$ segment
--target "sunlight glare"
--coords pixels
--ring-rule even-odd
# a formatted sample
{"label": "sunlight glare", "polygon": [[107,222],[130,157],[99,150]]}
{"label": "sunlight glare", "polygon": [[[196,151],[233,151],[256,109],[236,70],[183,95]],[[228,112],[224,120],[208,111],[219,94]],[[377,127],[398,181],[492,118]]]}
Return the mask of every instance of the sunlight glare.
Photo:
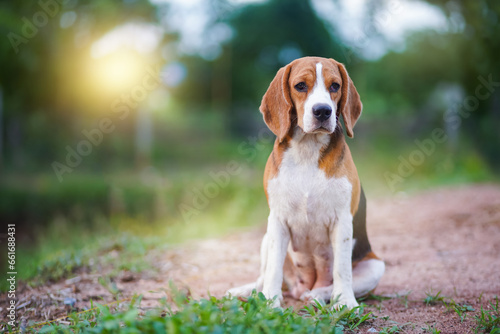
{"label": "sunlight glare", "polygon": [[100,58],[92,60],[92,71],[95,75],[95,81],[100,89],[112,92],[118,92],[126,90],[136,84],[140,84],[141,74],[144,70],[146,65],[139,56],[131,52],[116,52]]}

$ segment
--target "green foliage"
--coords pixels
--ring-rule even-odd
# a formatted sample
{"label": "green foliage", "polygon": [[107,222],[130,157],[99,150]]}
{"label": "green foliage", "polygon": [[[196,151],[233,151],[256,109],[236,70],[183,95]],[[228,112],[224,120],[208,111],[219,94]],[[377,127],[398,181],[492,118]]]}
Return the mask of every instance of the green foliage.
{"label": "green foliage", "polygon": [[405,307],[406,308],[408,308],[408,301],[409,303],[408,297],[412,292],[411,290],[406,293],[401,295],[397,294],[396,293],[396,298],[400,299],[400,300]]}
{"label": "green foliage", "polygon": [[461,322],[463,322],[465,320],[467,312],[472,312],[476,310],[471,306],[466,304],[461,305],[459,304],[456,304],[452,299],[451,307],[457,314],[460,318]]}
{"label": "green foliage", "polygon": [[[104,271],[98,271],[102,276],[99,282],[113,294],[117,296],[117,289],[111,280],[123,271],[129,271],[133,273],[139,273],[148,270],[154,273],[154,267],[151,262],[155,259],[156,252],[161,252],[167,245],[165,239],[155,236],[139,236],[121,231],[109,231],[100,236],[83,234],[79,229],[75,229],[74,234],[69,237],[68,242],[60,242],[60,234],[50,235],[38,245],[30,249],[19,249],[19,256],[27,260],[20,264],[18,270],[18,278],[34,286],[69,278],[81,272],[88,272],[93,273],[100,268],[108,268]],[[8,286],[2,282],[0,290],[5,290]]]}
{"label": "green foliage", "polygon": [[499,306],[500,300],[497,296],[494,301],[490,301],[490,309],[484,309],[481,305],[480,314],[474,316],[476,322],[476,326],[475,333],[485,333],[496,334],[500,333],[500,310]]}
{"label": "green foliage", "polygon": [[[441,52],[433,52],[431,57],[427,57],[421,62],[424,66],[435,57],[446,54],[451,55],[438,63],[442,66],[435,73],[439,76],[453,74],[453,81],[459,83],[464,89],[467,96],[477,96],[478,76],[485,78],[492,76],[493,81],[499,82],[500,63],[498,56],[500,49],[500,41],[497,37],[500,33],[500,26],[497,21],[500,10],[500,2],[493,0],[484,0],[467,2],[440,0],[428,0],[427,2],[439,6],[452,22],[459,16],[463,22],[462,29],[455,21],[452,25],[454,31],[441,37],[439,44],[443,47]],[[481,101],[471,114],[463,123],[463,131],[472,141],[475,147],[489,163],[497,169],[500,164],[500,159],[498,153],[498,119],[495,115],[499,96],[498,85],[486,100]],[[420,48],[427,53],[428,48]]]}
{"label": "green foliage", "polygon": [[402,329],[401,327],[397,325],[394,325],[390,327],[385,327],[381,328],[381,330],[377,333],[382,334],[392,334],[399,333],[403,330]]}
{"label": "green foliage", "polygon": [[[96,175],[75,176],[76,181],[61,185],[45,184],[39,192],[30,193],[33,184],[44,184],[44,176],[13,183],[5,188],[0,187],[0,192],[7,195],[19,191],[25,195],[19,197],[20,204],[12,197],[7,196],[13,205],[21,207],[30,199],[41,204],[31,206],[30,215],[46,216],[35,230],[30,231],[34,239],[27,242],[22,239],[18,241],[18,256],[24,260],[18,263],[19,279],[35,284],[67,278],[77,270],[93,270],[87,264],[91,259],[95,263],[113,263],[111,278],[123,270],[138,272],[151,269],[149,262],[143,259],[150,249],[160,250],[169,244],[182,242],[188,239],[214,237],[231,230],[264,222],[268,211],[260,178],[255,182],[255,175],[244,168],[225,187],[221,187],[219,195],[211,200],[204,209],[196,210],[189,221],[184,221],[178,210],[179,203],[184,203],[193,207],[193,188],[203,189],[206,183],[215,182],[209,175],[210,171],[218,172],[224,168],[217,166],[193,179],[190,172],[169,174],[169,185],[162,189],[142,184],[141,179],[134,176],[114,179],[111,187],[109,181]],[[148,195],[155,200],[141,201],[140,197]],[[0,282],[0,290],[7,288],[7,282]],[[81,188],[82,198],[78,196]]]}
{"label": "green foliage", "polygon": [[41,263],[41,265],[37,269],[38,273],[37,278],[41,283],[48,281],[57,281],[62,278],[66,278],[67,277],[78,269],[87,264],[88,258],[82,258],[82,254],[76,254],[73,252],[58,252],[55,256]]}
{"label": "green foliage", "polygon": [[401,324],[395,321],[389,319],[389,317],[384,317],[383,320],[388,321],[388,322],[394,324],[391,326],[385,326],[381,328],[378,332],[378,333],[383,334],[389,334],[402,333],[406,332],[405,327],[406,327],[413,324],[409,322]]}
{"label": "green foliage", "polygon": [[[90,43],[85,43],[83,48],[75,48],[75,36],[80,33],[84,33],[95,38],[105,31],[130,20],[152,20],[155,14],[154,8],[149,1],[143,0],[135,1],[133,5],[117,0],[106,0],[95,2],[87,0],[63,4],[57,3],[50,10],[51,14],[45,24],[41,24],[34,34],[26,39],[26,43],[22,43],[15,49],[8,38],[8,34],[16,34],[22,38],[24,24],[23,17],[32,22],[35,14],[40,13],[45,14],[43,8],[37,0],[28,0],[21,2],[1,2],[0,7],[0,32],[5,37],[0,44],[0,62],[9,65],[0,67],[0,87],[5,97],[6,114],[17,119],[23,119],[26,114],[41,110],[47,113],[54,114],[64,110],[58,97],[61,91],[68,92],[67,85],[75,89],[79,86],[74,80],[70,81],[61,80],[64,72],[79,73],[85,72],[82,66],[90,48]],[[61,29],[59,24],[61,16],[67,11],[75,11],[80,16],[99,23],[82,26],[75,25],[67,29]],[[29,84],[31,78],[37,78],[51,84]],[[63,56],[53,57],[56,53]]]}
{"label": "green foliage", "polygon": [[442,332],[436,328],[435,327],[435,326],[428,325],[428,327],[426,328],[422,328],[422,330],[423,330],[430,333],[435,334],[439,334]]}
{"label": "green foliage", "polygon": [[[280,333],[341,333],[355,330],[373,318],[370,313],[363,315],[365,309],[363,305],[350,311],[343,309],[336,311],[331,308],[322,305],[310,306],[300,314],[291,308],[284,309],[271,307],[272,300],[266,300],[262,293],[255,293],[245,301],[226,297],[219,299],[214,297],[198,300],[191,300],[181,295],[174,295],[173,305],[163,301],[164,307],[144,313],[134,305],[140,303],[140,297],[133,300],[128,309],[115,311],[109,306],[98,304],[88,311],[70,315],[71,325],[62,325],[54,324],[46,325],[40,329],[39,333],[160,333],[168,332],[175,333]],[[28,332],[34,332],[37,327],[31,327]]]}
{"label": "green foliage", "polygon": [[444,305],[446,297],[441,296],[441,291],[439,291],[436,293],[434,295],[432,291],[429,292],[425,292],[426,296],[424,300],[424,303],[427,305],[435,305],[439,303],[443,303]]}
{"label": "green foliage", "polygon": [[[51,179],[51,175],[39,175],[33,178],[22,177],[10,174],[8,178],[0,178],[0,197],[4,200],[0,201],[0,216],[7,221],[15,222],[20,221],[28,221],[35,224],[45,224],[49,219],[54,219],[56,214],[63,215],[74,220],[93,218],[98,215],[106,212],[109,201],[109,185],[100,178],[81,176],[71,178],[62,183],[55,183],[56,179]],[[86,208],[93,210],[82,210],[82,202]],[[91,216],[84,217],[91,212]]]}
{"label": "green foliage", "polygon": [[[272,0],[263,3],[249,6],[230,16],[229,23],[235,30],[236,37],[231,41],[232,53],[233,51],[231,72],[235,89],[234,95],[236,99],[246,99],[251,98],[256,101],[260,101],[262,95],[279,68],[298,57],[312,55],[319,55],[341,61],[345,60],[340,39],[332,32],[333,28],[324,24],[314,11],[310,1],[294,0]],[[276,29],[277,21],[280,28]]]}
{"label": "green foliage", "polygon": [[[154,222],[161,220],[173,222],[180,219],[179,204],[184,203],[192,206],[193,199],[196,195],[192,190],[196,188],[202,192],[205,185],[214,181],[210,176],[210,172],[217,173],[223,171],[229,159],[218,164],[207,166],[201,170],[183,169],[153,174],[147,182],[143,181],[146,177],[128,171],[107,179],[98,173],[82,173],[69,176],[60,184],[51,174],[21,175],[13,172],[5,173],[0,179],[0,217],[7,222],[20,222],[24,224],[32,224],[44,228],[52,221],[59,218],[76,223],[88,223],[104,217],[110,220],[114,217],[141,218],[145,221]],[[235,198],[235,194],[263,194],[261,183],[246,179],[247,173],[245,156],[235,156],[242,167],[240,173],[232,178],[227,186],[220,187],[218,196],[210,201],[211,205],[205,209],[210,210],[218,202],[224,202]],[[262,156],[252,162],[261,164]],[[232,148],[236,151],[233,143]]]}
{"label": "green foliage", "polygon": [[[459,317],[461,322],[463,322],[467,316],[467,312],[474,312],[475,310],[473,307],[465,303],[463,304],[458,303],[451,298],[441,296],[441,290],[435,294],[431,292],[426,292],[427,297],[423,300],[426,305],[435,305],[441,302],[445,306],[447,310],[451,310],[455,312]],[[478,300],[480,301],[481,296]]]}
{"label": "green foliage", "polygon": [[362,301],[369,300],[374,300],[379,301],[390,300],[392,297],[385,296],[381,295],[377,295],[373,293],[369,293],[367,296],[359,298],[358,300],[364,300]]}

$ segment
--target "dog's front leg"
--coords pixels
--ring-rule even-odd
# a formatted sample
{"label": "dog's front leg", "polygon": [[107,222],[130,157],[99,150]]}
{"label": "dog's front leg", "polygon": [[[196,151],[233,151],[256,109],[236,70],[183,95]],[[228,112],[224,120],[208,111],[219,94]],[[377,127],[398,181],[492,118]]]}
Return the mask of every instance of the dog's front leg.
{"label": "dog's front leg", "polygon": [[352,220],[353,218],[348,208],[347,208],[339,212],[337,220],[333,227],[333,234],[331,239],[333,243],[334,256],[333,271],[333,278],[334,282],[333,287],[332,298],[336,302],[334,307],[338,309],[341,305],[345,305],[350,309],[359,306],[354,296],[352,281],[352,245],[353,229]]}
{"label": "dog's front leg", "polygon": [[277,296],[277,297],[272,307],[279,307],[282,299],[283,268],[288,246],[290,239],[290,233],[288,228],[284,222],[279,220],[277,216],[271,211],[268,221],[267,232],[267,262],[265,268],[263,287],[262,292],[266,298],[271,299]]}

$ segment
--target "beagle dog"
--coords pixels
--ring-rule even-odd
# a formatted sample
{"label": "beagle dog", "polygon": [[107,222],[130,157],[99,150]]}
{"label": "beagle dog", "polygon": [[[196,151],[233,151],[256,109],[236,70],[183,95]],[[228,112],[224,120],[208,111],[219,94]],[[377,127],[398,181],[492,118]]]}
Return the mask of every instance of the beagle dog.
{"label": "beagle dog", "polygon": [[267,230],[262,242],[260,276],[256,282],[228,290],[228,294],[235,296],[249,296],[254,289],[262,292],[268,300],[277,296],[273,306],[280,306],[283,286],[292,297],[306,301],[317,300],[324,303],[334,300],[336,309],[343,305],[352,308],[358,305],[355,297],[360,297],[375,289],[385,270],[384,262],[373,253],[366,233],[366,201],[350,151],[346,143],[339,117],[343,117],[347,135],[353,138],[353,128],[362,111],[360,97],[344,66],[335,60],[316,57],[306,57],[295,60],[278,71],[262,100],[260,110],[268,127],[277,137],[264,172],[264,186],[270,209]]}

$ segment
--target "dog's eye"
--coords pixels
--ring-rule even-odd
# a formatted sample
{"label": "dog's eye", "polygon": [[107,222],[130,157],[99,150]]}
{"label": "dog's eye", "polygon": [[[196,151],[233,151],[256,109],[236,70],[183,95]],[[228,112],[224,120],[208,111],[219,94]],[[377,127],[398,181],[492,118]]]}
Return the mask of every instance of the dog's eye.
{"label": "dog's eye", "polygon": [[299,83],[295,85],[295,89],[300,92],[306,92],[307,90],[307,84],[306,86],[305,82],[299,82]]}
{"label": "dog's eye", "polygon": [[333,84],[329,87],[329,91],[333,93],[337,92],[339,90],[340,86],[338,83],[331,83]]}

